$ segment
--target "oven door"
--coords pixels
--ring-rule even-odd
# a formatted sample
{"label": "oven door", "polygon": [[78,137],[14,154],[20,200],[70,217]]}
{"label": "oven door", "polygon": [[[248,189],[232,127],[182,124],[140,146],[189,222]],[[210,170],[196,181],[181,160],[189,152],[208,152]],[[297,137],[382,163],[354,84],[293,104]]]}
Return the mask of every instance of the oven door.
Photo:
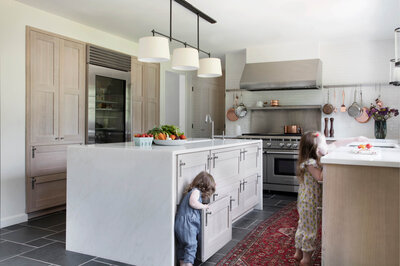
{"label": "oven door", "polygon": [[293,185],[298,186],[298,183],[296,175],[296,171],[298,155],[298,151],[267,151],[267,183],[276,184]]}

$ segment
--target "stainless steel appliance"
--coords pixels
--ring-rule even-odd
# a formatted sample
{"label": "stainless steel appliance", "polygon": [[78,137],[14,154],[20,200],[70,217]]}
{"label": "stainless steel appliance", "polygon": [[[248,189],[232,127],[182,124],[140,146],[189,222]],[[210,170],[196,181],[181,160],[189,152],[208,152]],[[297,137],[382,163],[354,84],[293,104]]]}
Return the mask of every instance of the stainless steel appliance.
{"label": "stainless steel appliance", "polygon": [[131,84],[130,75],[130,56],[123,55],[118,53],[94,46],[89,46],[88,51],[88,76],[87,91],[88,99],[87,126],[88,130],[87,135],[87,143],[109,143],[130,141],[131,129],[131,105],[130,88]]}
{"label": "stainless steel appliance", "polygon": [[264,178],[263,183],[263,188],[267,190],[294,192],[298,192],[298,183],[296,175],[296,168],[298,156],[298,152],[301,135],[299,134],[260,134],[243,134],[241,138],[254,138],[263,140],[263,167],[264,165],[263,174]]}

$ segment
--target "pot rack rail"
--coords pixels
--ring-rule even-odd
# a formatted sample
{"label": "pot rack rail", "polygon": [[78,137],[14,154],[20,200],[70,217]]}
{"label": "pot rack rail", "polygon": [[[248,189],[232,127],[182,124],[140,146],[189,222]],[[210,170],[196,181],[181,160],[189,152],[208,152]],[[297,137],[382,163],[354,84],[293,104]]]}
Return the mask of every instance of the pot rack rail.
{"label": "pot rack rail", "polygon": [[199,21],[200,17],[206,21],[214,25],[217,21],[206,14],[186,1],[184,0],[174,0],[174,1],[193,13],[197,16],[197,47],[191,45],[186,42],[173,37],[172,34],[172,0],[170,0],[170,31],[169,35],[165,34],[164,34],[153,29],[154,30],[151,31],[154,37],[156,34],[167,38],[171,41],[175,41],[182,44],[186,47],[188,46],[197,50],[205,54],[209,57],[211,57],[211,53],[200,49],[199,27]]}
{"label": "pot rack rail", "polygon": [[[377,82],[375,83],[357,83],[349,84],[325,85],[320,89],[311,90],[309,89],[305,89],[303,90],[312,91],[317,91],[322,89],[341,88],[350,88],[368,86],[392,86],[394,85],[387,83],[389,82]],[[224,92],[240,92],[247,91],[249,90],[241,89],[228,89]],[[260,91],[272,91],[277,92],[281,90],[258,90],[255,92]],[[294,91],[292,90],[282,90],[285,91]]]}

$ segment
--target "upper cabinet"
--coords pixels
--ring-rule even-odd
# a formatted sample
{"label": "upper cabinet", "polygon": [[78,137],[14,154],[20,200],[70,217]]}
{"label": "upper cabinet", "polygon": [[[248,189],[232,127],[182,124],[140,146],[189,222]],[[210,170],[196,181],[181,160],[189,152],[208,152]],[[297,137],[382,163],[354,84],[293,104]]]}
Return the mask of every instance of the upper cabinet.
{"label": "upper cabinet", "polygon": [[28,37],[27,48],[27,118],[28,142],[33,145],[42,144],[54,144],[83,142],[85,134],[84,126],[85,120],[85,47],[84,43],[67,40],[31,29],[27,33]]}
{"label": "upper cabinet", "polygon": [[133,134],[145,132],[159,125],[160,101],[160,64],[152,64],[139,62],[136,58],[132,58],[131,76],[132,96],[132,132]]}

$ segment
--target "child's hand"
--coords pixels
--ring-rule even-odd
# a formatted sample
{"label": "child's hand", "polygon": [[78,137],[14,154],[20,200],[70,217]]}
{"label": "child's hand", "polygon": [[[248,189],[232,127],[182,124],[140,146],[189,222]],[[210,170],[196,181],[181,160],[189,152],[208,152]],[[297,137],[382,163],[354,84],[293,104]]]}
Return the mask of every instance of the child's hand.
{"label": "child's hand", "polygon": [[209,205],[207,204],[203,204],[203,209],[208,209]]}

